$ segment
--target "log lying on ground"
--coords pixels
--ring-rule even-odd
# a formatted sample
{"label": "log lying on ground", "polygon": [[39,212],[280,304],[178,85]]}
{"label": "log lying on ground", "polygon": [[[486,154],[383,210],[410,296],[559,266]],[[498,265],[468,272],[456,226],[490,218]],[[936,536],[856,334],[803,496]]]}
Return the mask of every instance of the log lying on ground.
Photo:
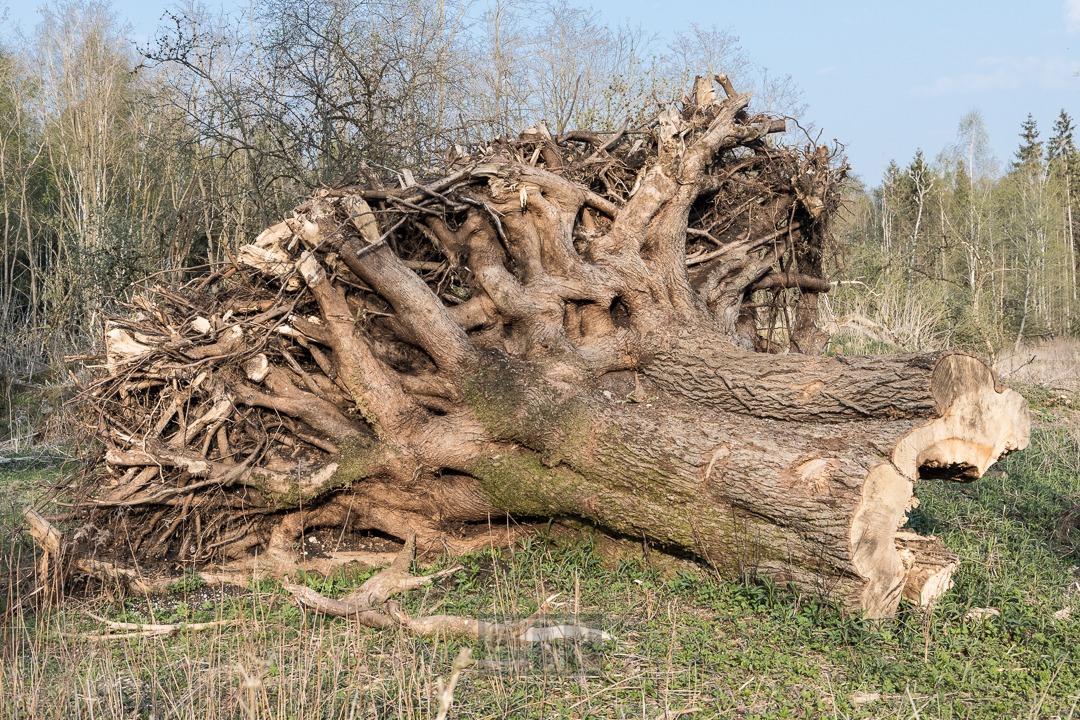
{"label": "log lying on ground", "polygon": [[[948,588],[957,559],[936,540],[899,533],[919,478],[975,479],[1000,456],[1027,445],[1028,411],[1019,394],[999,386],[980,359],[955,353],[857,358],[820,358],[827,336],[815,324],[817,294],[828,289],[823,256],[846,167],[824,147],[778,148],[766,139],[784,124],[746,111],[750,98],[719,77],[727,97],[719,101],[705,80],[682,108],[670,108],[633,134],[553,136],[543,125],[448,161],[444,176],[404,190],[346,187],[318,191],[286,220],[266,230],[229,265],[180,289],[151,288],[107,333],[108,364],[85,398],[98,411],[94,431],[107,447],[87,484],[88,526],[105,528],[107,512],[120,545],[141,563],[202,564],[208,573],[326,571],[353,558],[344,553],[304,562],[293,547],[304,532],[320,526],[378,531],[431,548],[464,551],[485,545],[502,517],[582,517],[609,531],[696,556],[725,575],[759,574],[835,600],[848,610],[876,617],[894,613],[902,596],[929,605]],[[91,555],[98,542],[90,531],[74,555]]]}

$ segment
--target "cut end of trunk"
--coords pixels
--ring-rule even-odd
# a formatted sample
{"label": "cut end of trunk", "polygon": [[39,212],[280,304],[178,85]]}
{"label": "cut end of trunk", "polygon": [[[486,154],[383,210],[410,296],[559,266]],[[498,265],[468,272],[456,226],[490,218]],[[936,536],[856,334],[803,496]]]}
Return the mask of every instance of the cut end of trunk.
{"label": "cut end of trunk", "polygon": [[862,609],[869,618],[887,617],[894,614],[903,592],[908,573],[895,546],[896,529],[902,522],[913,492],[913,482],[900,474],[891,464],[883,463],[870,470],[863,485],[862,502],[853,519],[850,538],[853,566],[867,581],[862,598]]}
{"label": "cut end of trunk", "polygon": [[936,364],[930,386],[939,417],[916,428],[900,439],[894,450],[891,463],[883,463],[871,469],[863,485],[862,503],[854,515],[850,537],[853,565],[867,581],[862,599],[862,609],[869,618],[892,616],[902,597],[923,607],[931,605],[952,586],[951,578],[959,559],[934,537],[923,537],[909,531],[895,530],[905,522],[916,478],[946,478],[961,481],[977,480],[999,457],[1029,445],[1030,419],[1025,399],[1016,392],[997,384],[991,370],[979,359],[964,355],[947,355]]}
{"label": "cut end of trunk", "polygon": [[1028,447],[1030,432],[1030,420],[1026,400],[1016,391],[997,384],[990,368],[977,358],[960,354],[944,356],[935,367],[931,383],[931,391],[940,417],[914,430],[897,444],[893,454],[893,464],[909,478],[947,478],[962,481],[978,480],[993,463],[1006,454]]}
{"label": "cut end of trunk", "polygon": [[862,505],[855,515],[851,532],[853,565],[868,581],[863,592],[862,609],[868,618],[888,617],[894,614],[902,598],[923,607],[931,607],[952,585],[951,578],[959,563],[959,558],[933,536],[921,536],[909,530],[895,530],[904,522],[906,510],[910,506],[913,483],[890,464],[885,463],[872,468],[864,484]]}

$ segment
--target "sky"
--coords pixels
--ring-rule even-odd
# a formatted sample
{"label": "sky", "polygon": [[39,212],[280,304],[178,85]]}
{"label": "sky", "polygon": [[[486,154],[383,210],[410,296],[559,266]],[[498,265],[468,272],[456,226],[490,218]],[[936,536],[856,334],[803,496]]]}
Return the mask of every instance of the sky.
{"label": "sky", "polygon": [[[974,108],[982,112],[998,162],[1005,166],[1016,151],[1021,124],[1031,112],[1045,140],[1062,108],[1080,122],[1080,0],[1038,0],[1022,4],[1012,0],[909,0],[903,3],[876,3],[863,0],[808,1],[776,0],[766,3],[730,3],[696,0],[593,0],[591,5],[609,25],[628,21],[660,35],[662,44],[692,23],[722,28],[739,37],[743,49],[772,75],[791,75],[801,89],[808,108],[806,118],[823,131],[822,140],[843,142],[855,173],[869,185],[877,185],[890,159],[906,166],[920,147],[930,160],[955,139],[959,118]],[[132,25],[132,38],[141,42],[152,36],[163,11],[173,3],[163,0],[113,0],[114,11]],[[8,4],[6,31],[17,23],[29,31],[36,21],[36,0]]]}

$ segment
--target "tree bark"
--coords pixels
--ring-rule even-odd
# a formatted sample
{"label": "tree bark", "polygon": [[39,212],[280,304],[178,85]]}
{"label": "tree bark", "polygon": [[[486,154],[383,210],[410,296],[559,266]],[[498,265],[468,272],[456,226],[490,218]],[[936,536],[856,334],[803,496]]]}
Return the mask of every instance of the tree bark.
{"label": "tree bark", "polygon": [[[800,151],[771,146],[765,138],[784,124],[746,111],[750,98],[719,77],[726,99],[699,90],[695,101],[663,112],[648,126],[614,141],[582,132],[554,138],[534,130],[456,160],[442,177],[405,190],[325,189],[240,251],[236,274],[210,289],[206,281],[139,301],[139,314],[115,321],[107,336],[109,373],[87,392],[99,413],[98,434],[108,446],[87,495],[93,509],[142,508],[152,521],[122,528],[125,546],[145,560],[226,562],[222,572],[331,568],[356,557],[344,554],[302,564],[292,546],[305,528],[347,525],[461,551],[488,541],[488,523],[502,517],[582,517],[606,530],[696,556],[725,575],[764,575],[876,618],[893,613],[902,597],[930,604],[946,590],[957,561],[936,539],[898,534],[920,475],[973,480],[1001,455],[1027,445],[1028,415],[1020,395],[997,385],[985,363],[962,354],[822,358],[815,295],[829,288],[821,260],[845,168],[823,146]],[[794,323],[764,338],[752,310],[765,304],[794,313]],[[477,537],[461,530],[471,522],[486,528]],[[748,352],[762,344],[785,355]],[[146,467],[161,475],[150,485]]]}

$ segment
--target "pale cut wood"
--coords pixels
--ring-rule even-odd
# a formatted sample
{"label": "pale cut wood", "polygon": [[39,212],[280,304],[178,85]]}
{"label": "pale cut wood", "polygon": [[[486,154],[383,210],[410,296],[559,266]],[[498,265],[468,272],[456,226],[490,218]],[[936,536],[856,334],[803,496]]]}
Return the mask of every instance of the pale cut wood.
{"label": "pale cut wood", "polygon": [[56,587],[61,586],[64,578],[54,576],[54,569],[59,561],[63,545],[62,534],[39,513],[28,507],[23,512],[23,517],[29,533],[43,550],[42,554],[36,566],[40,587],[46,587],[52,583]]}
{"label": "pale cut wood", "polygon": [[939,360],[934,369],[931,391],[939,417],[913,431],[899,442],[893,452],[892,463],[909,478],[943,476],[958,479],[974,480],[982,476],[990,465],[1004,455],[1029,445],[1030,424],[1026,401],[1017,392],[997,386],[992,372],[986,364],[976,358],[964,355],[947,355]]}
{"label": "pale cut wood", "polygon": [[104,495],[101,499],[106,502],[117,503],[123,502],[144,488],[159,472],[160,468],[156,466],[140,467],[136,466],[129,469],[138,471],[130,482],[120,484],[110,492]]}
{"label": "pale cut wood", "polygon": [[252,244],[256,247],[262,248],[280,245],[291,237],[293,233],[289,221],[282,221],[262,231],[256,238]]}
{"label": "pale cut wood", "polygon": [[959,480],[976,480],[1001,456],[1028,445],[1030,432],[1026,401],[1016,392],[998,385],[986,363],[967,355],[951,354],[940,357],[934,365],[928,389],[938,417],[911,430],[897,441],[889,464],[877,465],[867,477],[862,503],[853,520],[851,534],[855,565],[863,575],[873,578],[864,595],[864,607],[870,617],[889,615],[900,596],[924,606],[934,603],[951,585],[951,577],[959,560],[932,537],[922,539],[910,532],[897,532],[893,543],[886,542],[885,535],[903,521],[917,478],[943,476]]}
{"label": "pale cut wood", "polygon": [[262,382],[270,371],[270,365],[267,357],[264,353],[260,353],[243,363],[243,369],[248,379],[258,383]]}
{"label": "pale cut wood", "polygon": [[[237,257],[238,262],[268,275],[276,277],[283,277],[293,272],[293,262],[289,251],[285,246],[294,234],[288,222],[284,221],[264,231],[256,238],[255,242],[241,247]],[[286,281],[286,289],[291,292],[300,288],[302,282],[293,276]]]}
{"label": "pale cut wood", "polygon": [[380,233],[375,215],[368,204],[362,196],[354,195],[347,197],[343,203],[348,210],[350,222],[369,246],[378,242],[380,238]]}
{"label": "pale cut wood", "polygon": [[205,458],[189,451],[155,445],[142,449],[125,451],[113,448],[106,451],[105,462],[110,465],[125,467],[136,466],[164,466],[181,468],[193,476],[209,476],[212,466]]}
{"label": "pale cut wood", "polygon": [[118,372],[120,365],[129,362],[134,361],[153,350],[151,346],[139,342],[126,330],[122,328],[112,328],[105,333],[105,338],[107,365],[110,373],[114,375]]}
{"label": "pale cut wood", "polygon": [[852,519],[850,533],[850,541],[853,567],[867,580],[863,593],[861,605],[867,617],[874,618],[889,616],[894,612],[901,598],[907,579],[907,570],[902,562],[894,541],[896,527],[901,523],[913,491],[913,482],[902,476],[891,464],[880,464],[870,470],[863,484],[861,502]]}
{"label": "pale cut wood", "polygon": [[901,530],[896,533],[895,542],[902,562],[907,572],[907,578],[903,592],[904,599],[923,607],[932,607],[952,585],[952,576],[959,565],[960,558],[954,553],[944,548],[934,536],[921,536],[911,530]]}
{"label": "pale cut wood", "polygon": [[206,428],[229,417],[234,407],[232,399],[226,396],[222,396],[207,412],[200,416],[187,427],[185,434],[188,437],[193,437]]}
{"label": "pale cut wood", "polygon": [[716,104],[716,94],[712,80],[697,75],[694,82],[693,89],[695,103],[700,106]]}
{"label": "pale cut wood", "polygon": [[319,225],[313,221],[305,214],[287,221],[292,230],[304,243],[309,248],[314,248],[318,246],[320,237]]}
{"label": "pale cut wood", "polygon": [[23,517],[27,525],[27,531],[42,548],[45,552],[49,553],[55,557],[59,555],[61,550],[62,534],[38,512],[28,507],[23,512]]}
{"label": "pale cut wood", "polygon": [[186,356],[194,360],[225,355],[236,352],[244,346],[244,331],[239,325],[234,325],[222,334],[216,343],[182,350]]}

